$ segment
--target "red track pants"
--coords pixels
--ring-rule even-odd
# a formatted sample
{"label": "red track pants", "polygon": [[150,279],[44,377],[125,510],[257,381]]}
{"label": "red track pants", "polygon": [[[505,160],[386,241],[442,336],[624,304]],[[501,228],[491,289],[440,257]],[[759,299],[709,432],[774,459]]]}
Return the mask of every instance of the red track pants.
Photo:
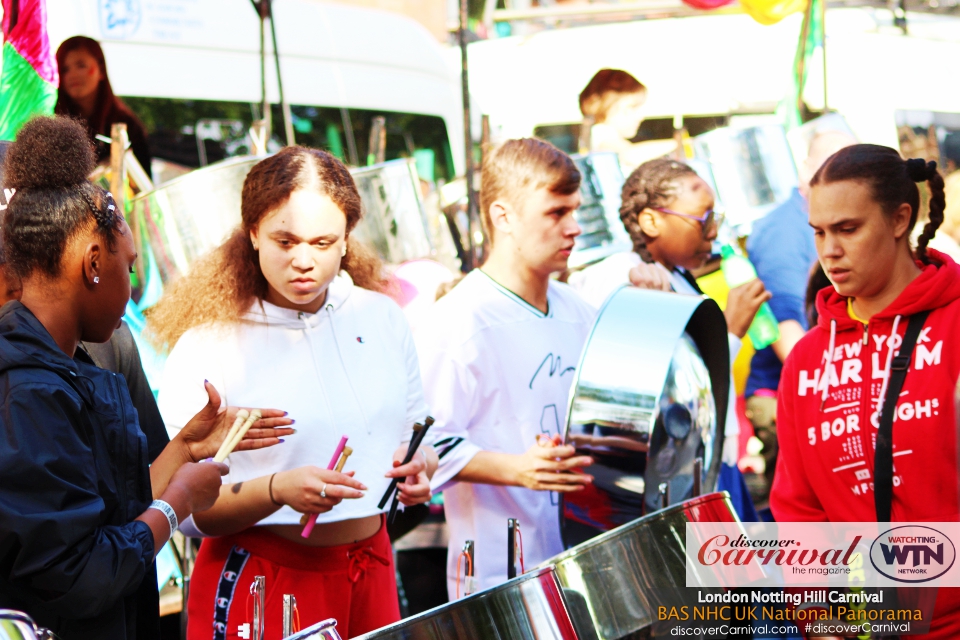
{"label": "red track pants", "polygon": [[265,640],[282,640],[282,602],[284,594],[293,594],[296,598],[301,629],[328,618],[336,618],[339,635],[347,639],[399,621],[400,617],[392,550],[385,525],[373,537],[352,544],[330,547],[309,547],[290,542],[259,527],[253,527],[236,535],[204,539],[201,546],[191,581],[188,603],[188,640],[231,640],[239,638],[238,627],[244,623],[252,623],[252,597],[248,595],[255,576],[266,576],[265,621]]}

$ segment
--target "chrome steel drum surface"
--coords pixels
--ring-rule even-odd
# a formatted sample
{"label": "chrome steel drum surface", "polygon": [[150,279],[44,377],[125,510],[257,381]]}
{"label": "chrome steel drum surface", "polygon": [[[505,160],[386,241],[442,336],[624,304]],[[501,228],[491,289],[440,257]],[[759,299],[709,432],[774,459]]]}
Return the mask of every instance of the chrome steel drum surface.
{"label": "chrome steel drum surface", "polygon": [[178,275],[186,272],[194,260],[218,246],[239,225],[242,186],[247,172],[265,156],[245,156],[225,160],[188,173],[132,200],[132,215],[139,224],[144,225],[162,280],[166,282]]}
{"label": "chrome steel drum surface", "polygon": [[24,613],[18,611],[6,609],[0,609],[0,640],[37,640],[42,637],[47,637],[39,635],[39,631],[32,619]]}
{"label": "chrome steel drum surface", "polygon": [[[143,229],[154,255],[161,279],[165,283],[185,272],[196,259],[220,245],[241,222],[241,194],[244,181],[251,168],[267,156],[247,156],[229,159],[186,174],[134,199],[132,216]],[[387,262],[398,264],[406,260],[435,257],[442,243],[451,241],[442,234],[450,232],[442,225],[430,224],[423,207],[414,159],[403,159],[351,170],[364,205],[364,217],[353,233],[357,239],[371,246]]]}
{"label": "chrome steel drum surface", "polygon": [[796,167],[783,127],[777,123],[747,128],[725,127],[708,132],[692,139],[696,157],[705,160],[710,164],[719,199],[723,202],[727,220],[736,227],[747,226],[770,211],[779,203],[788,199],[798,182]]}
{"label": "chrome steel drum surface", "polygon": [[334,619],[328,619],[315,624],[288,637],[284,640],[342,640],[336,629],[337,621]]}
{"label": "chrome steel drum surface", "polygon": [[355,169],[351,171],[364,204],[364,216],[353,233],[356,238],[374,248],[381,257],[389,263],[398,264],[407,260],[430,257],[435,253],[437,244],[428,231],[430,227],[421,199],[419,180],[414,159],[400,159],[365,168]]}
{"label": "chrome steel drum surface", "polygon": [[[658,608],[695,604],[697,589],[686,589],[685,528],[686,522],[738,522],[727,492],[704,495],[656,512],[591,539],[545,562],[542,566],[554,566],[567,598],[578,629],[593,626],[599,640],[617,640],[652,627],[655,636]],[[701,588],[704,593],[712,590]]]}
{"label": "chrome steel drum surface", "polygon": [[582,233],[576,238],[574,248],[568,261],[568,268],[574,268],[595,262],[615,253],[631,250],[632,243],[619,217],[619,208],[624,177],[616,153],[608,152],[599,152],[586,155],[572,156],[581,174],[581,205],[574,215]]}
{"label": "chrome steel drum surface", "polygon": [[557,575],[552,567],[536,569],[496,587],[477,593],[359,637],[357,640],[583,640],[578,636],[572,623]]}
{"label": "chrome steel drum surface", "polygon": [[712,491],[718,474],[729,388],[729,355],[724,317],[715,302],[706,298],[624,287],[612,294],[599,313],[583,353],[571,396],[565,440],[576,447],[578,454],[593,456],[595,463],[584,470],[595,478],[586,490],[562,495],[561,528],[567,548],[661,508],[659,485],[667,482],[673,503],[692,497],[694,459],[703,457],[703,490]]}

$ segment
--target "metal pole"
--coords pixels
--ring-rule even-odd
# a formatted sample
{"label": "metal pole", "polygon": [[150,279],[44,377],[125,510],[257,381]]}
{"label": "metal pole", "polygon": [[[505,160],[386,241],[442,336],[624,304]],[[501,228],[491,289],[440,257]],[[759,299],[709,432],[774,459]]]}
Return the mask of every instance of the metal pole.
{"label": "metal pole", "polygon": [[517,563],[516,550],[517,539],[516,535],[517,529],[517,520],[513,518],[507,519],[508,529],[508,571],[507,575],[508,579],[512,579],[517,576],[516,561]]}
{"label": "metal pole", "polygon": [[265,624],[265,620],[264,616],[265,610],[265,576],[255,576],[250,588],[250,592],[254,599],[253,606],[253,619],[252,640],[264,640]]}
{"label": "metal pole", "polygon": [[283,594],[283,601],[282,637],[286,638],[290,636],[295,632],[294,627],[294,623],[296,604],[296,599],[294,595],[290,594]]}
{"label": "metal pole", "polygon": [[468,57],[466,36],[468,25],[468,0],[460,0],[459,24],[458,39],[461,52],[461,72],[465,150],[465,175],[467,186],[468,205],[467,210],[468,231],[467,246],[467,272],[475,266],[476,256],[474,241],[474,233],[477,217],[477,208],[476,195],[474,189],[474,167],[470,101],[468,70]]}
{"label": "metal pole", "polygon": [[820,0],[821,35],[822,35],[822,57],[823,73],[824,113],[828,112],[828,93],[827,70],[826,30],[825,16],[826,10],[826,0]]}
{"label": "metal pole", "polygon": [[284,126],[286,143],[289,147],[295,144],[295,137],[293,125],[291,108],[285,97],[283,86],[279,51],[278,49],[275,22],[272,12],[271,0],[261,0],[261,2],[267,2],[269,16],[277,79],[278,89],[282,112],[284,120]]}
{"label": "metal pole", "polygon": [[266,61],[267,56],[266,47],[266,36],[267,0],[259,0],[257,7],[259,11],[260,23],[260,44],[261,96],[261,107],[262,111],[261,116],[265,126],[264,142],[269,141],[272,129],[271,122],[271,114],[267,96]]}

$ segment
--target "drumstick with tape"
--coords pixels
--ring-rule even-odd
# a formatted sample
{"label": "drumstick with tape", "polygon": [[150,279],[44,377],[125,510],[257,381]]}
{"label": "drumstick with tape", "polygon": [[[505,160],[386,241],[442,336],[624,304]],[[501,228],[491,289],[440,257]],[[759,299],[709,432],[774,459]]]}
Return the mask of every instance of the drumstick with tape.
{"label": "drumstick with tape", "polygon": [[[422,441],[428,429],[434,424],[435,420],[428,415],[423,424],[417,423],[413,427],[414,433],[408,446],[407,452],[400,466],[407,464],[411,461]],[[383,509],[392,494],[396,489],[401,479],[399,478],[393,478],[387,490],[382,497],[378,505],[378,509]],[[390,511],[395,511],[396,507],[392,507]]]}
{"label": "drumstick with tape", "polygon": [[[410,461],[416,453],[424,438],[429,427],[434,423],[434,419],[428,415],[422,428],[414,437],[408,450],[408,455],[404,464]],[[387,520],[388,524],[392,524],[396,516],[399,505],[399,498],[400,492],[396,489]],[[392,484],[395,489],[400,479],[396,478]]]}
{"label": "drumstick with tape", "polygon": [[[341,456],[345,449],[348,437],[344,434],[336,448],[327,468],[329,470],[334,470]],[[308,519],[301,534],[302,538],[309,538],[315,526],[318,514],[310,514]]]}

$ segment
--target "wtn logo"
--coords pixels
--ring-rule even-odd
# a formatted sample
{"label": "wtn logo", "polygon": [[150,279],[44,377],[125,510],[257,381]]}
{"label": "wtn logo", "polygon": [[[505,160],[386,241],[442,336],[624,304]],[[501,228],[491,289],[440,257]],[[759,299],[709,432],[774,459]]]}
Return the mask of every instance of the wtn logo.
{"label": "wtn logo", "polygon": [[870,559],[877,571],[886,577],[899,582],[917,583],[930,581],[943,575],[951,568],[956,558],[956,551],[952,541],[940,531],[929,527],[917,525],[907,525],[893,528],[883,533],[873,542],[870,552]]}
{"label": "wtn logo", "polygon": [[[923,544],[899,545],[889,545],[881,543],[880,545],[884,559],[887,564],[893,564],[902,565],[908,563],[912,555],[913,558],[912,566],[917,568],[920,564],[929,565],[932,559],[942,566],[944,557],[944,547],[943,543],[938,544],[935,551],[928,545]],[[931,542],[936,539],[930,539]]]}

